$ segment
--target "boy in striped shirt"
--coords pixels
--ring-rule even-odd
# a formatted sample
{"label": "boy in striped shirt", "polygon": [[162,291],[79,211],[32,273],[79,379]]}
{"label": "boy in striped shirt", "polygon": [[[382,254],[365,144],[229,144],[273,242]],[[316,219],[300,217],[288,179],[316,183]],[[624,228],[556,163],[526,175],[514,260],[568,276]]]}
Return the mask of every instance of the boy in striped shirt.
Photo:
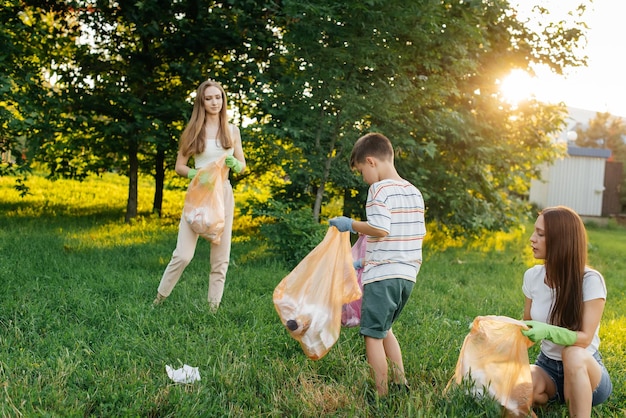
{"label": "boy in striped shirt", "polygon": [[[355,262],[355,267],[363,267],[362,281],[363,285],[360,332],[364,336],[367,360],[372,369],[378,395],[383,396],[388,393],[389,382],[399,388],[408,388],[404,370],[400,346],[392,330],[392,325],[398,317],[409,298],[422,262],[422,243],[426,232],[424,214],[424,202],[420,191],[413,185],[399,176],[394,165],[394,149],[388,138],[378,133],[370,133],[358,139],[353,148],[350,163],[352,168],[360,172],[365,182],[370,185],[366,205],[367,221],[357,221],[344,216],[330,219],[329,223],[343,232],[347,231],[367,235],[366,259]],[[389,376],[389,364],[392,368]]]}

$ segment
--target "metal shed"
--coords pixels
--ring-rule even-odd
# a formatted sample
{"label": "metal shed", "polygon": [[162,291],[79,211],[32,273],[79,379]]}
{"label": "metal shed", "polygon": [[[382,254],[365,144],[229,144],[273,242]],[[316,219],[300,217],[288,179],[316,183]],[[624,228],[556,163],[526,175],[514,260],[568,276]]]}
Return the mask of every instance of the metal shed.
{"label": "metal shed", "polygon": [[531,180],[529,200],[540,208],[561,205],[568,206],[582,216],[602,216],[602,210],[606,161],[610,157],[611,151],[607,149],[577,147],[570,144],[567,149],[567,157],[556,161],[553,165],[544,167],[541,174],[541,180]]}

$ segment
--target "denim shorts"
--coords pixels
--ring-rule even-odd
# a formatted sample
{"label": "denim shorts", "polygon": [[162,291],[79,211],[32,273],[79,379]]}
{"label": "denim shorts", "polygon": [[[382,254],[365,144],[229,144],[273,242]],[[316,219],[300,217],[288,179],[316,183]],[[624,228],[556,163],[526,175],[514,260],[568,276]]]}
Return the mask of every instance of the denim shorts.
{"label": "denim shorts", "polygon": [[[548,358],[541,351],[536,360],[535,364],[545,371],[556,385],[556,395],[549,402],[554,402],[565,403],[564,392],[564,378],[563,365],[562,361],[555,360]],[[599,384],[592,393],[592,406],[600,404],[608,398],[612,392],[612,383],[609,374],[602,361],[600,353],[596,351],[593,356],[601,367],[602,371],[601,379]]]}

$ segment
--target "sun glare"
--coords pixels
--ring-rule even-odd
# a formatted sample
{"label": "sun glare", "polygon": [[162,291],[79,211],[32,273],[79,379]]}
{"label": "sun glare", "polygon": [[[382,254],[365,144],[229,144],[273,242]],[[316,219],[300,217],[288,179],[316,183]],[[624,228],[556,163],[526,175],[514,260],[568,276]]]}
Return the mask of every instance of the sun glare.
{"label": "sun glare", "polygon": [[514,70],[503,79],[500,85],[500,91],[504,100],[511,104],[517,104],[534,96],[534,80],[528,73],[522,70]]}

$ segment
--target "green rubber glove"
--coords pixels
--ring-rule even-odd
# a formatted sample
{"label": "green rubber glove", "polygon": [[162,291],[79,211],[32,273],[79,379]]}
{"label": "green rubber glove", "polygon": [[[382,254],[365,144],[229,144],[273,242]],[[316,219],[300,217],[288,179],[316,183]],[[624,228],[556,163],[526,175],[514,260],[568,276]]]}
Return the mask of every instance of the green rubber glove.
{"label": "green rubber glove", "polygon": [[192,168],[188,171],[187,178],[191,180],[194,178],[197,173],[197,170]]}
{"label": "green rubber glove", "polygon": [[241,162],[233,156],[231,155],[230,155],[226,157],[225,162],[226,166],[230,168],[234,171],[239,174],[243,169],[243,163]]}
{"label": "green rubber glove", "polygon": [[531,341],[536,342],[543,339],[547,339],[557,344],[565,346],[571,346],[577,341],[577,332],[564,328],[548,324],[542,322],[529,320],[530,321],[523,321],[531,328],[527,330],[522,329],[521,331],[523,335],[527,336]]}

